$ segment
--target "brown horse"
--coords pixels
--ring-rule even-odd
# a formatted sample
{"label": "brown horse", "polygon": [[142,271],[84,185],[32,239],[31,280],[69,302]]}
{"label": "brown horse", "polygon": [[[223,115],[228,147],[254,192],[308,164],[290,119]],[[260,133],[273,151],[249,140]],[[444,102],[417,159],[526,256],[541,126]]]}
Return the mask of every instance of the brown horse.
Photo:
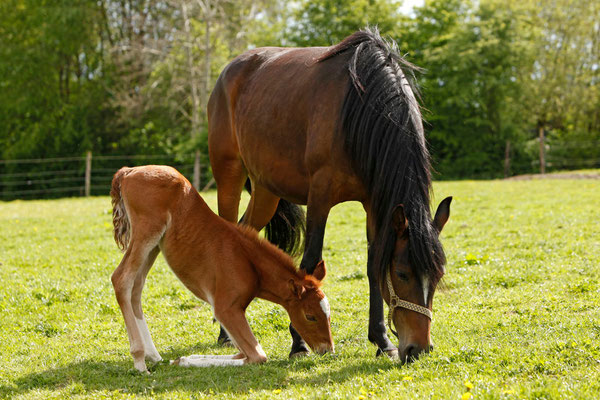
{"label": "brown horse", "polygon": [[126,253],[112,277],[115,293],[125,321],[135,368],[142,372],[146,371],[145,358],[155,362],[161,360],[151,338],[141,307],[141,295],[147,274],[160,250],[177,276],[189,290],[212,306],[215,317],[226,329],[240,353],[225,360],[220,356],[205,358],[197,356],[181,359],[180,365],[237,365],[247,363],[263,363],[267,357],[253,334],[245,317],[245,309],[256,296],[282,305],[288,313],[292,324],[316,353],[333,351],[327,299],[319,287],[325,275],[325,267],[322,262],[310,275],[297,270],[289,256],[265,240],[259,238],[254,230],[225,221],[213,213],[187,179],[174,169],[166,166],[146,166],[120,169],[113,178],[111,191],[115,241]]}
{"label": "brown horse", "polygon": [[[369,245],[368,272],[370,295],[369,339],[379,347],[377,354],[400,355],[402,360],[409,360],[430,349],[430,311],[420,312],[432,307],[433,294],[444,272],[445,256],[438,235],[449,217],[451,197],[442,201],[432,220],[430,206],[431,179],[429,154],[426,145],[419,106],[414,94],[414,88],[402,70],[409,71],[408,78],[412,80],[414,67],[398,55],[393,44],[384,41],[375,30],[358,31],[338,44],[330,47],[296,48],[259,48],[248,51],[235,59],[222,71],[208,104],[210,160],[217,185],[219,214],[231,222],[237,221],[240,193],[248,177],[251,184],[251,199],[241,222],[260,230],[267,225],[267,237],[282,248],[290,251],[297,242],[302,214],[294,204],[307,204],[306,235],[301,268],[311,273],[321,260],[324,232],[329,211],[335,204],[352,200],[361,202],[367,215],[367,236]],[[395,348],[386,335],[382,299],[395,298],[390,286],[402,302],[394,301],[391,312],[399,337],[399,349]],[[308,351],[301,339],[290,326],[294,340],[291,355]],[[384,284],[387,276],[391,276],[391,286]]]}

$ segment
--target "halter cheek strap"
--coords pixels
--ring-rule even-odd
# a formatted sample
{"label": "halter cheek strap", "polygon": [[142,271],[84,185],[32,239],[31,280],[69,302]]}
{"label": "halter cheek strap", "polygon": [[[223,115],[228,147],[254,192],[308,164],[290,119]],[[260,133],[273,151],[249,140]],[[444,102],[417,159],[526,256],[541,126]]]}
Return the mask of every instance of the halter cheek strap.
{"label": "halter cheek strap", "polygon": [[409,302],[401,299],[397,296],[394,290],[391,282],[391,278],[389,270],[386,275],[386,280],[388,288],[390,299],[389,303],[388,322],[388,326],[391,332],[396,336],[398,336],[396,331],[392,327],[391,322],[394,309],[399,308],[405,308],[424,315],[428,317],[432,321],[432,311],[427,308],[414,303]]}

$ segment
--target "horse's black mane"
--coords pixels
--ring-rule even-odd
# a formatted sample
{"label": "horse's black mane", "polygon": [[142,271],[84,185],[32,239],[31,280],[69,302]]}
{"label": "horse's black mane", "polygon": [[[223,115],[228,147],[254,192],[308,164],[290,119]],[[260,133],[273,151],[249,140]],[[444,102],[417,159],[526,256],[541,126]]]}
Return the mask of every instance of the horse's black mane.
{"label": "horse's black mane", "polygon": [[[415,271],[437,281],[443,274],[443,266],[446,260],[436,229],[432,223],[430,207],[431,175],[430,157],[426,145],[419,106],[415,97],[414,72],[417,68],[398,55],[395,44],[384,41],[377,31],[367,28],[352,35],[333,47],[318,60],[323,61],[349,50],[353,51],[348,67],[351,78],[343,105],[341,131],[344,136],[345,148],[354,162],[354,167],[369,190],[371,210],[375,218],[377,237],[372,240],[374,265],[380,269],[380,280],[393,259],[396,235],[392,222],[392,212],[396,205],[403,204],[408,223],[409,261]],[[404,75],[401,66],[410,76]]]}

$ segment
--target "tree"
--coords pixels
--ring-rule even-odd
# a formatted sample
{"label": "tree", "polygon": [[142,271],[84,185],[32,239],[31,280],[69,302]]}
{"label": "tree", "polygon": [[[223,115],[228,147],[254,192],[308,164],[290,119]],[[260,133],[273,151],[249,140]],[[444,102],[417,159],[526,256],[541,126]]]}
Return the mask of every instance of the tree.
{"label": "tree", "polygon": [[294,16],[296,20],[289,25],[286,35],[287,40],[297,46],[328,46],[338,42],[352,33],[369,25],[377,26],[382,34],[391,34],[395,32],[398,26],[398,22],[403,18],[399,13],[400,2],[395,0],[326,0],[306,1],[301,2]]}

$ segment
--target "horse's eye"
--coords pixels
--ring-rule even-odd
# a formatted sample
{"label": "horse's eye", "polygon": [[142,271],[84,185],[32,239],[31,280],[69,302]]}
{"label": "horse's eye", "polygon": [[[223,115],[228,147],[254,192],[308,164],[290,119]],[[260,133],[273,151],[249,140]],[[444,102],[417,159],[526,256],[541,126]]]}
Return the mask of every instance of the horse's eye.
{"label": "horse's eye", "polygon": [[396,271],[396,275],[403,281],[405,282],[409,281],[409,278],[407,274],[399,271]]}
{"label": "horse's eye", "polygon": [[317,320],[315,316],[307,314],[305,314],[306,319],[309,321],[316,322]]}

